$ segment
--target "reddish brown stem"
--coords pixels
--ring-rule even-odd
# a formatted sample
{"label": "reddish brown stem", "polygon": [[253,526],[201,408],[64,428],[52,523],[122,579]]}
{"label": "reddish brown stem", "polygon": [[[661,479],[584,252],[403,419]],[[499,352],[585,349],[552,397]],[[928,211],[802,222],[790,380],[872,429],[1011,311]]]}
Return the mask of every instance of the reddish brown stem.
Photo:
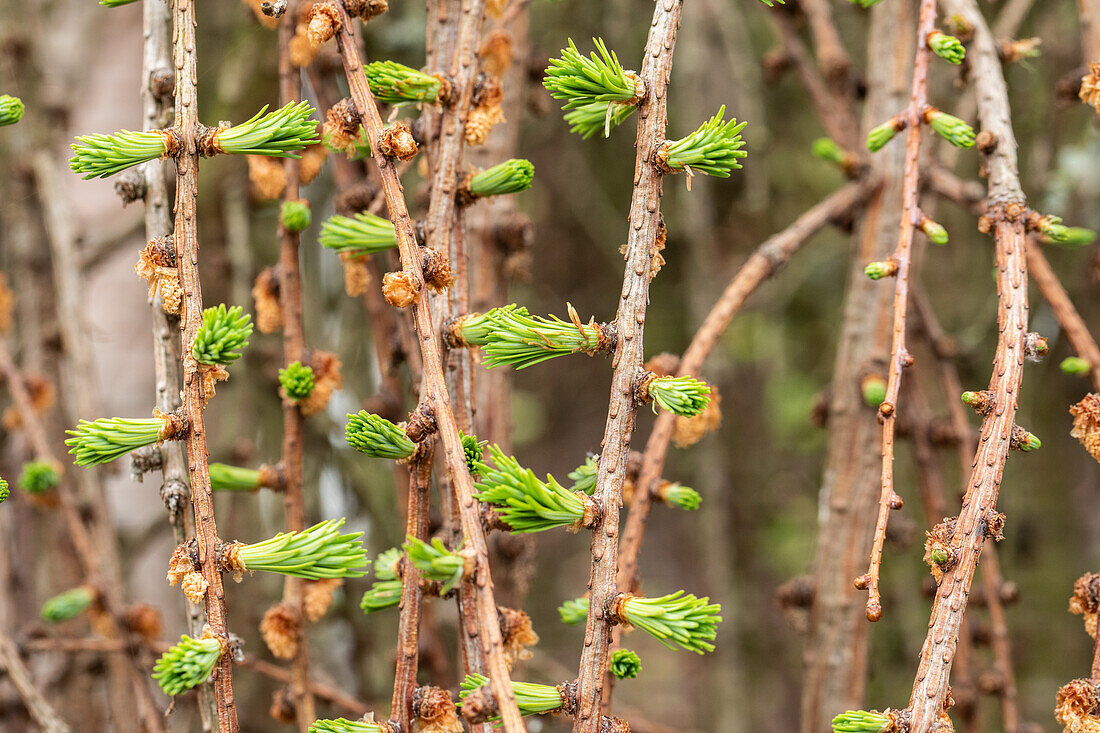
{"label": "reddish brown stem", "polygon": [[[189,348],[202,321],[202,296],[198,270],[197,181],[199,155],[195,141],[199,126],[197,103],[196,24],[194,0],[173,0],[176,128],[182,142],[182,149],[176,160],[177,180],[174,235],[177,264],[184,293],[181,317],[183,351],[181,355],[184,371],[183,406],[190,422],[186,442],[199,563],[208,586],[204,604],[210,633],[228,644],[228,633],[224,592],[218,560],[220,541],[215,520],[207,457],[202,378],[193,359],[189,358]],[[232,656],[223,653],[214,672],[215,703],[221,733],[237,733],[239,728],[232,684]]]}
{"label": "reddish brown stem", "polygon": [[617,559],[620,505],[629,449],[636,418],[635,383],[643,363],[643,333],[655,247],[659,231],[662,176],[655,164],[654,153],[665,138],[667,118],[667,87],[684,0],[658,0],[655,7],[640,74],[648,91],[640,104],[636,143],[637,152],[625,255],[627,262],[620,302],[615,322],[619,338],[614,357],[611,393],[594,498],[603,516],[594,530],[589,588],[592,610],[587,619],[579,672],[578,707],[574,722],[574,733],[596,733],[599,727],[612,623],[606,608],[617,593]]}
{"label": "reddish brown stem", "polygon": [[899,240],[893,257],[896,262],[893,327],[893,338],[889,366],[886,397],[879,410],[883,427],[882,448],[882,483],[878,515],[868,571],[865,577],[868,594],[866,614],[870,621],[878,621],[882,612],[879,588],[879,574],[889,512],[900,507],[901,501],[894,489],[893,470],[895,428],[902,371],[912,358],[906,347],[906,330],[909,276],[913,236],[921,216],[919,208],[919,159],[922,127],[921,116],[927,104],[927,73],[931,54],[926,42],[929,33],[935,29],[936,0],[922,0],[918,22],[917,44],[910,102],[906,115],[907,127],[906,151]]}
{"label": "reddish brown stem", "polygon": [[[485,536],[481,526],[479,506],[473,495],[473,489],[443,372],[439,341],[423,282],[421,249],[415,239],[412,220],[409,215],[393,160],[379,154],[375,159],[381,176],[390,218],[395,227],[403,270],[418,286],[418,300],[412,307],[424,370],[421,389],[426,403],[432,406],[437,423],[448,479],[452,481],[459,505],[463,533],[467,547],[474,554],[477,610],[480,641],[492,690],[500,705],[505,730],[512,733],[525,730],[512,690],[497,615]],[[342,22],[337,38],[351,92],[362,122],[371,140],[378,140],[384,130],[377,107],[368,87],[357,47],[354,42],[350,20],[345,9],[339,5]]]}

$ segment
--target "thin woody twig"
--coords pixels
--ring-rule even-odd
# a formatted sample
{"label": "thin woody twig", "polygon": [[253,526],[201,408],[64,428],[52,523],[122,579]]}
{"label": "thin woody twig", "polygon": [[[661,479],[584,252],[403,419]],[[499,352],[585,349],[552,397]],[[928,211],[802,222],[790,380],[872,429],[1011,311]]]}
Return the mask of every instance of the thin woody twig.
{"label": "thin woody twig", "polygon": [[[195,520],[197,551],[202,574],[208,585],[204,603],[209,632],[228,644],[228,633],[223,584],[218,559],[220,543],[215,518],[207,457],[202,378],[197,363],[187,357],[187,348],[193,341],[202,320],[202,296],[198,267],[197,194],[199,152],[196,139],[199,132],[196,53],[196,17],[194,0],[173,0],[173,60],[175,68],[175,131],[183,142],[176,160],[177,175],[174,238],[183,297],[181,320],[183,351],[180,356],[184,369],[183,406],[189,422],[186,438],[186,447]],[[232,655],[222,654],[214,670],[214,695],[220,733],[237,733],[239,727],[232,683]]]}
{"label": "thin woody twig", "polygon": [[[381,176],[391,220],[395,227],[404,275],[417,285],[418,299],[412,307],[423,364],[422,392],[436,419],[448,478],[452,481],[458,501],[463,533],[468,550],[474,554],[477,616],[480,627],[479,637],[492,690],[501,708],[503,726],[508,733],[525,730],[513,693],[497,617],[486,544],[479,511],[444,378],[439,341],[423,282],[421,249],[415,239],[413,225],[407,209],[392,157],[377,155],[375,160]],[[342,23],[337,35],[338,44],[353,97],[362,122],[371,140],[378,140],[383,132],[382,122],[366,81],[360,56],[352,34],[352,26],[345,7],[338,5]]]}
{"label": "thin woody twig", "polygon": [[18,692],[33,720],[45,733],[69,733],[71,728],[42,696],[31,677],[30,673],[20,658],[17,646],[7,635],[0,632],[0,670],[4,671]]}
{"label": "thin woody twig", "polygon": [[638,406],[635,397],[635,383],[643,363],[643,332],[657,238],[661,224],[659,211],[663,178],[652,157],[664,139],[667,120],[667,87],[684,0],[658,0],[655,7],[640,74],[648,92],[639,105],[636,145],[637,152],[625,255],[627,262],[616,321],[618,341],[614,357],[611,395],[593,499],[601,510],[601,518],[594,530],[590,576],[588,586],[591,599],[578,675],[578,707],[574,721],[574,733],[596,733],[599,727],[612,625],[608,607],[616,594],[619,514],[628,454]]}
{"label": "thin woody twig", "polygon": [[869,590],[865,613],[870,621],[881,619],[882,609],[878,583],[883,544],[890,510],[901,508],[902,501],[895,491],[893,478],[894,438],[901,373],[913,360],[906,347],[906,328],[910,263],[914,231],[920,220],[919,201],[919,161],[923,113],[927,104],[927,75],[931,52],[926,43],[929,33],[935,28],[936,0],[922,0],[918,22],[917,46],[910,103],[906,114],[907,132],[904,183],[898,245],[893,256],[896,267],[892,344],[885,401],[880,404],[879,413],[883,427],[882,450],[882,487],[874,539],[868,573],[857,580],[858,587]]}
{"label": "thin woody twig", "polygon": [[985,541],[984,520],[995,508],[1003,470],[1008,457],[1024,363],[1024,345],[1027,329],[1027,277],[1024,197],[1017,172],[1016,149],[1004,79],[993,37],[974,0],[945,0],[946,11],[958,14],[973,28],[974,35],[968,58],[977,91],[983,134],[990,134],[995,145],[985,147],[985,167],[989,174],[989,199],[998,275],[997,279],[999,336],[989,390],[996,404],[983,421],[973,466],[951,543],[958,561],[944,575],[937,590],[910,701],[910,733],[928,733],[942,715],[953,660],[971,582]]}

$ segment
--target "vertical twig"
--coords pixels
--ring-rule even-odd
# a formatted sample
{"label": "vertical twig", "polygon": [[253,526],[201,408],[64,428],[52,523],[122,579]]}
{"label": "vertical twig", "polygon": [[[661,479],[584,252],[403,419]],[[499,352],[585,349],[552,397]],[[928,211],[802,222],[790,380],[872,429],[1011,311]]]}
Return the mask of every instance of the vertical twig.
{"label": "vertical twig", "polygon": [[[195,361],[188,359],[188,347],[194,339],[202,320],[202,296],[198,270],[197,181],[199,154],[196,141],[199,130],[197,89],[195,0],[173,0],[173,58],[175,69],[175,86],[176,132],[181,138],[182,148],[176,159],[177,177],[174,236],[177,263],[184,295],[181,316],[183,373],[183,406],[189,421],[186,442],[199,563],[208,587],[204,603],[210,633],[224,642],[229,643],[224,592],[218,558],[220,541],[217,530],[207,457],[202,380]],[[214,671],[214,694],[220,733],[237,733],[239,727],[232,683],[232,660],[230,654],[222,654]]]}
{"label": "vertical twig", "polygon": [[46,733],[69,733],[71,728],[42,696],[35,685],[29,671],[20,658],[18,649],[14,643],[7,635],[0,632],[0,669],[5,672],[22,699],[33,720]]}
{"label": "vertical twig", "polygon": [[579,669],[578,706],[574,722],[574,733],[595,733],[599,729],[612,624],[609,615],[609,605],[617,593],[617,562],[620,506],[630,444],[637,413],[635,386],[643,364],[643,333],[657,238],[661,224],[659,210],[663,178],[652,157],[664,139],[667,120],[667,89],[684,0],[657,0],[644,52],[640,75],[647,89],[638,109],[635,169],[625,256],[627,262],[615,326],[618,340],[613,361],[614,372],[594,498],[603,515],[594,530],[590,576],[588,584],[591,599]]}

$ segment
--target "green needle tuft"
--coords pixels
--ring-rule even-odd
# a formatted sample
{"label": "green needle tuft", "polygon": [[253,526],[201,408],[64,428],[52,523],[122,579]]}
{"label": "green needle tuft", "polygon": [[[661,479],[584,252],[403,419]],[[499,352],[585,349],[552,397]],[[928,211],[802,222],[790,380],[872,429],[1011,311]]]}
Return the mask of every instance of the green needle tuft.
{"label": "green needle tuft", "polygon": [[400,603],[402,587],[401,580],[381,580],[375,582],[364,594],[360,602],[360,609],[364,614],[368,614],[396,606]]}
{"label": "green needle tuft", "polygon": [[183,635],[179,643],[169,649],[157,660],[152,677],[160,686],[166,695],[173,696],[202,684],[208,679],[223,651],[221,641],[211,637],[193,639],[187,635]]}
{"label": "green needle tuft", "polygon": [[700,598],[682,591],[657,598],[624,597],[618,604],[618,615],[623,621],[650,634],[668,648],[680,648],[700,654],[711,651],[716,647],[711,643],[716,637],[716,626],[723,618],[719,615],[722,607],[718,604],[710,604],[708,597]]}
{"label": "green needle tuft", "polygon": [[609,51],[602,39],[593,39],[599,55],[593,51],[588,58],[579,52],[573,41],[569,39],[567,48],[562,51],[560,58],[550,60],[543,83],[553,98],[564,101],[565,119],[571,126],[571,132],[576,132],[587,138],[601,130],[607,135],[611,126],[619,124],[632,112],[644,94],[644,85],[635,73],[624,70],[613,51]]}
{"label": "green needle tuft", "polygon": [[[81,419],[76,429],[66,431],[71,437],[64,442],[70,447],[70,454],[75,456],[75,464],[80,466],[110,462],[136,449],[156,443],[162,439],[161,435],[169,426],[168,415],[164,418],[136,419],[112,418],[101,418],[91,422]],[[174,439],[174,435],[163,439]]]}
{"label": "green needle tuft", "polygon": [[238,467],[222,463],[209,463],[209,473],[212,490],[228,490],[251,491],[259,488],[261,480],[261,473],[257,470]]}
{"label": "green needle tuft", "polygon": [[695,490],[677,483],[672,483],[665,486],[660,489],[660,498],[669,506],[688,511],[693,511],[700,508],[702,500],[701,495]]}
{"label": "green needle tuft", "polygon": [[665,142],[658,150],[656,155],[658,166],[672,172],[688,171],[699,172],[718,177],[728,178],[732,170],[742,168],[738,160],[748,154],[742,149],[744,142],[739,134],[747,123],[732,119],[728,122],[724,121],[725,106],[723,105],[713,117],[688,136],[679,140]]}
{"label": "green needle tuft", "polygon": [[190,353],[198,363],[209,365],[227,365],[241,357],[239,350],[247,346],[252,332],[251,315],[243,314],[241,307],[237,306],[227,309],[224,304],[204,309],[201,325],[196,334]]}
{"label": "green needle tuft", "polygon": [[403,547],[413,565],[426,579],[442,583],[441,594],[445,594],[455,587],[463,578],[465,566],[465,559],[457,553],[448,550],[439,538],[433,538],[430,544],[410,535]]}
{"label": "green needle tuft", "polygon": [[482,462],[479,467],[480,478],[475,486],[477,500],[492,507],[513,533],[527,533],[543,531],[558,527],[581,526],[589,519],[592,512],[586,510],[586,502],[592,502],[586,495],[572,492],[562,486],[549,474],[546,482],[539,481],[531,470],[524,468],[512,457],[505,455],[497,445],[490,445],[487,450],[493,465]]}
{"label": "green needle tuft", "polygon": [[311,119],[314,110],[306,101],[291,103],[268,114],[266,105],[252,118],[244,123],[213,133],[211,146],[224,153],[268,156],[273,157],[300,157],[293,152],[318,142],[316,121]]}
{"label": "green needle tuft", "polygon": [[74,173],[82,174],[85,180],[98,177],[107,177],[126,169],[145,162],[169,156],[172,151],[169,147],[175,145],[173,133],[165,131],[136,132],[123,130],[112,135],[96,134],[78,137],[71,147],[75,154],[69,161],[70,168]]}
{"label": "green needle tuft", "polygon": [[309,725],[308,733],[389,733],[390,729],[374,722],[358,721],[352,721],[342,718],[336,719],[318,719]]}
{"label": "green needle tuft", "polygon": [[356,450],[372,457],[402,460],[411,457],[416,449],[416,445],[401,428],[382,417],[363,410],[354,415],[349,414],[345,434],[347,443]]}
{"label": "green needle tuft", "polygon": [[20,121],[25,111],[25,108],[22,100],[14,96],[5,94],[0,96],[0,126],[5,126],[14,124]]}
{"label": "green needle tuft", "polygon": [[345,519],[322,521],[306,530],[279,534],[268,540],[248,545],[230,545],[226,553],[230,559],[226,564],[230,570],[250,571],[264,571],[308,579],[360,577],[366,574],[367,557],[361,542],[362,532],[341,534],[339,530]]}
{"label": "green needle tuft", "polygon": [[43,605],[40,612],[41,618],[48,623],[57,623],[72,619],[81,614],[95,601],[95,594],[90,587],[81,586],[66,591],[47,600]]}
{"label": "green needle tuft", "polygon": [[583,139],[587,139],[600,132],[605,138],[609,136],[611,128],[616,127],[629,118],[636,108],[632,105],[609,102],[592,102],[567,110],[564,115],[564,119],[570,126],[569,132],[579,134]]}
{"label": "green needle tuft", "polygon": [[891,729],[892,725],[891,719],[886,715],[872,711],[847,711],[836,716],[832,722],[833,733],[885,733]]}
{"label": "green needle tuft", "polygon": [[965,49],[962,43],[958,39],[953,36],[945,34],[935,29],[928,37],[927,42],[928,46],[937,56],[951,64],[957,65],[961,63],[965,57]]}
{"label": "green needle tuft", "polygon": [[934,108],[928,108],[924,114],[924,120],[932,127],[934,131],[953,145],[960,148],[971,148],[975,143],[975,132],[972,127],[959,118],[943,112]]}
{"label": "green needle tuft", "polygon": [[682,417],[692,417],[699,414],[710,402],[711,389],[705,382],[689,376],[665,376],[649,379],[643,386],[644,395],[653,401],[654,405]]}
{"label": "green needle tuft", "polygon": [[571,489],[575,492],[582,492],[591,496],[594,492],[597,483],[598,473],[598,465],[599,457],[595,455],[589,455],[586,459],[585,463],[578,467],[568,474],[568,477],[575,482]]}
{"label": "green needle tuft", "polygon": [[472,177],[469,183],[469,192],[476,197],[482,197],[513,194],[529,189],[532,183],[534,174],[534,166],[530,161],[523,159],[517,159],[513,158],[483,171]]}
{"label": "green needle tuft", "polygon": [[[517,706],[521,714],[525,716],[552,712],[561,708],[563,704],[561,694],[555,686],[512,681],[511,685]],[[464,700],[474,691],[489,684],[489,679],[482,675],[474,673],[466,676],[461,686],[460,699]]]}
{"label": "green needle tuft", "polygon": [[370,63],[364,67],[366,78],[372,94],[378,101],[395,105],[415,104],[424,102],[431,103],[438,101],[443,85],[441,79],[393,61],[379,61]]}
{"label": "green needle tuft", "polygon": [[24,463],[17,483],[20,489],[29,494],[40,494],[57,488],[60,482],[60,476],[55,466],[48,461],[37,460]]}
{"label": "green needle tuft", "polygon": [[563,623],[570,625],[575,625],[586,622],[588,616],[590,605],[590,600],[586,597],[582,597],[566,601],[557,609]]}
{"label": "green needle tuft", "polygon": [[296,402],[306,398],[311,394],[315,386],[315,377],[312,367],[304,365],[299,361],[294,361],[285,368],[279,370],[278,375],[280,384],[288,397]]}
{"label": "green needle tuft", "polygon": [[286,201],[282,203],[280,211],[280,221],[284,228],[292,232],[299,232],[308,228],[312,220],[310,207],[307,201]]}
{"label": "green needle tuft", "polygon": [[1071,356],[1064,359],[1060,364],[1060,369],[1067,374],[1077,376],[1083,376],[1088,375],[1092,367],[1088,361],[1080,357],[1075,356]]}
{"label": "green needle tuft", "polygon": [[868,150],[873,153],[880,150],[895,137],[902,127],[896,118],[888,121],[872,129],[868,134],[866,145]]}
{"label": "green needle tuft", "polygon": [[835,141],[828,137],[820,137],[815,140],[812,145],[812,153],[816,157],[839,166],[845,166],[848,162],[848,155],[844,151]]}
{"label": "green needle tuft", "polygon": [[611,653],[608,663],[608,670],[618,679],[632,679],[637,677],[642,668],[641,659],[636,653],[628,649],[617,649]]}
{"label": "green needle tuft", "polygon": [[535,365],[552,358],[582,352],[590,355],[600,352],[610,352],[615,346],[608,327],[596,324],[593,320],[583,325],[570,306],[571,323],[555,317],[530,316],[527,309],[513,305],[493,309],[476,317],[467,329],[465,323],[460,326],[463,339],[467,344],[483,346],[484,363],[487,368],[506,365],[518,370]]}
{"label": "green needle tuft", "polygon": [[483,459],[484,455],[484,449],[489,441],[479,441],[477,436],[461,434],[461,438],[467,467],[472,477],[478,478],[480,474],[480,470],[479,465]]}
{"label": "green needle tuft", "polygon": [[8,482],[0,476],[0,505],[10,497],[10,491]]}
{"label": "green needle tuft", "polygon": [[356,214],[351,218],[338,215],[332,216],[322,224],[319,239],[320,244],[339,253],[346,252],[355,256],[375,253],[398,247],[394,225],[388,220],[367,212]]}

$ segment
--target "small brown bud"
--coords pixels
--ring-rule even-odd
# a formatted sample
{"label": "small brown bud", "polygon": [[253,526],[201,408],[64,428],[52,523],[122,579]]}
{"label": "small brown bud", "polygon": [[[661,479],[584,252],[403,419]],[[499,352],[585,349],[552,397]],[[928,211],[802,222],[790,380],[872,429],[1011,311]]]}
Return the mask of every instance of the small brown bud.
{"label": "small brown bud", "polygon": [[202,604],[208,588],[208,582],[200,572],[192,571],[185,575],[180,585],[182,590],[187,597],[193,604],[198,605]]}
{"label": "small brown bud", "polygon": [[292,694],[289,687],[282,687],[274,693],[269,711],[269,716],[278,722],[289,725],[295,723],[297,718],[297,713]]}
{"label": "small brown bud", "polygon": [[418,153],[418,146],[409,128],[405,123],[398,121],[383,130],[378,141],[378,149],[384,155],[403,161],[411,160]]}
{"label": "small brown bud", "polygon": [[869,574],[864,574],[857,577],[854,581],[854,587],[859,590],[866,590],[869,586],[871,578]]}
{"label": "small brown bud", "polygon": [[392,306],[398,308],[405,308],[415,303],[418,298],[420,287],[419,280],[405,271],[386,273],[383,278],[383,294],[387,302]]}
{"label": "small brown bud", "polygon": [[425,283],[430,290],[437,293],[442,293],[454,283],[456,278],[451,268],[448,256],[439,250],[429,248],[423,250],[423,275]]}
{"label": "small brown bud", "polygon": [[975,139],[977,148],[983,153],[990,154],[996,149],[998,142],[997,138],[993,132],[989,130],[981,130],[977,135]]}
{"label": "small brown bud", "polygon": [[315,580],[306,581],[304,586],[302,607],[305,618],[311,622],[316,622],[324,616],[332,605],[335,593],[343,584],[343,578],[324,578]]}
{"label": "small brown bud", "polygon": [[286,660],[291,659],[297,654],[300,632],[299,622],[291,606],[283,601],[269,608],[265,614],[259,627],[262,636],[271,653],[277,658]]}
{"label": "small brown bud", "polygon": [[313,5],[310,15],[308,26],[308,37],[311,44],[315,49],[334,37],[336,32],[340,30],[342,24],[339,10],[331,4],[326,2],[320,2]]}

